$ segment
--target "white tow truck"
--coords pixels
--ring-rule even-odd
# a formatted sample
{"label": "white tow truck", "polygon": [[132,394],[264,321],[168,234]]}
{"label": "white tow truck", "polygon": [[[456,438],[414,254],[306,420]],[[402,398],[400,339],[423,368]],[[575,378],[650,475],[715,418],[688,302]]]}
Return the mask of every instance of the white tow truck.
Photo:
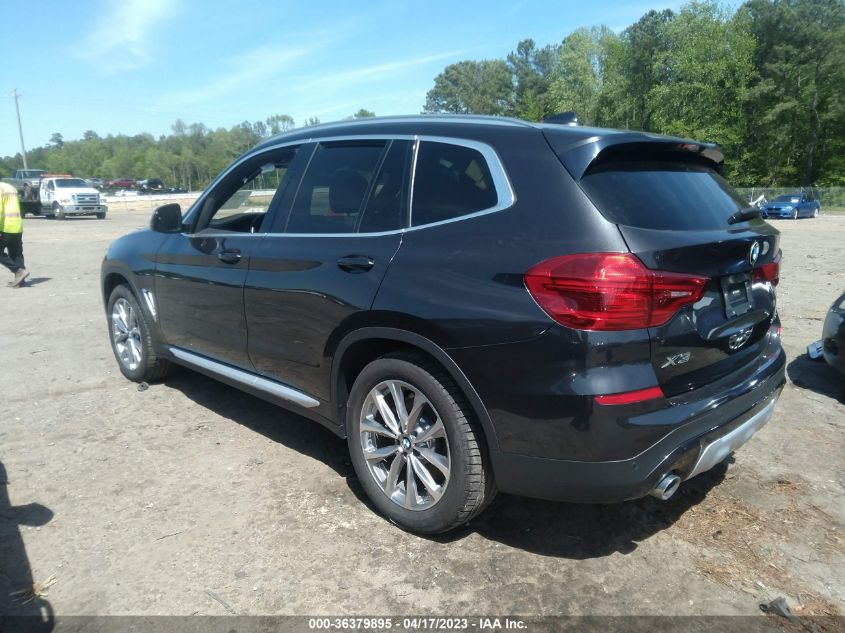
{"label": "white tow truck", "polygon": [[104,219],[108,210],[104,197],[98,190],[88,185],[83,179],[65,175],[44,174],[40,180],[39,197],[41,214],[58,219],[64,219],[69,216],[88,215],[93,215],[100,219]]}

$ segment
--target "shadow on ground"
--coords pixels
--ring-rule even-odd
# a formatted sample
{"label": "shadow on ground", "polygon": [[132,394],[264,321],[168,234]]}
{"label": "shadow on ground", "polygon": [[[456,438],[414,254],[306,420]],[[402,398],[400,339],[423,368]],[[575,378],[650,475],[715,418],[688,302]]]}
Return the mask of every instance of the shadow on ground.
{"label": "shadow on ground", "polygon": [[809,358],[807,354],[802,354],[789,363],[787,367],[787,374],[792,383],[797,387],[805,389],[836,399],[841,403],[845,403],[845,377],[827,364],[823,359],[813,360]]}
{"label": "shadow on ground", "polygon": [[[617,552],[625,554],[633,552],[640,542],[669,527],[688,510],[702,501],[710,489],[722,482],[728,465],[723,464],[682,485],[674,497],[666,502],[651,498],[610,505],[556,503],[501,494],[479,518],[468,525],[444,535],[429,538],[443,544],[457,542],[473,533],[509,546],[542,555],[580,560],[607,556]],[[318,424],[199,374],[186,370],[178,370],[165,384],[180,391],[196,403],[301,453],[325,463],[346,479],[350,489],[371,511],[376,512],[361,487],[349,459],[346,442]]]}
{"label": "shadow on ground", "polygon": [[9,482],[4,465],[0,461],[0,630],[44,632],[53,630],[54,621],[52,607],[45,598],[33,594],[34,579],[19,526],[43,526],[52,519],[54,513],[48,508],[36,502],[12,507],[7,488]]}
{"label": "shadow on ground", "polygon": [[29,288],[27,287],[35,286],[49,281],[53,278],[45,277],[30,277],[25,280],[18,289]]}

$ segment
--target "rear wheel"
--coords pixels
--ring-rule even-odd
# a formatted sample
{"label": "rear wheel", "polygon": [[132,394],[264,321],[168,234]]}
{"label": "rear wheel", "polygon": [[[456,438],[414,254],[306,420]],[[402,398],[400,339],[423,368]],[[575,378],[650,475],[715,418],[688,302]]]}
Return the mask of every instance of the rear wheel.
{"label": "rear wheel", "polygon": [[118,285],[111,293],[108,305],[110,336],[112,349],[121,371],[125,377],[136,382],[158,380],[164,378],[170,370],[170,363],[156,354],[151,331],[142,310],[130,289],[124,285]]}
{"label": "rear wheel", "polygon": [[816,207],[813,212],[813,217],[815,218],[819,216],[820,209],[818,208],[820,207]]}
{"label": "rear wheel", "polygon": [[347,411],[348,443],[352,462],[363,488],[375,506],[390,520],[408,531],[429,534],[445,532],[467,522],[481,511],[494,496],[495,489],[483,446],[483,437],[465,397],[442,368],[421,356],[406,353],[386,356],[372,362],[363,369],[353,385]]}

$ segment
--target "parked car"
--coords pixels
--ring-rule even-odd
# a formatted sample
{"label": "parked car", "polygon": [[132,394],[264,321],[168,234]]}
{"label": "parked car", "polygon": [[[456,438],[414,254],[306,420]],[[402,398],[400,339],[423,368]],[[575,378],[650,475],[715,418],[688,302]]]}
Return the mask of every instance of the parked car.
{"label": "parked car", "polygon": [[773,200],[766,203],[762,208],[764,217],[769,218],[786,218],[797,219],[801,217],[818,217],[820,210],[820,202],[817,200],[813,200],[805,193],[797,193],[793,194],[778,196]]}
{"label": "parked car", "polygon": [[164,191],[166,189],[164,183],[159,179],[154,178],[152,179],[146,179],[137,181],[136,185],[139,191],[143,193],[156,193]]}
{"label": "parked car", "polygon": [[823,325],[821,345],[822,354],[826,362],[832,367],[845,375],[845,292],[832,304]]}
{"label": "parked car", "polygon": [[113,189],[122,188],[135,188],[137,183],[136,179],[124,178],[118,178],[107,182],[106,186]]}
{"label": "parked car", "polygon": [[99,189],[103,187],[104,183],[102,179],[98,178],[86,178],[85,181],[89,186]]}
{"label": "parked car", "polygon": [[265,141],[229,165],[184,214],[176,203],[155,210],[150,229],[129,234],[111,244],[102,266],[102,291],[112,349],[122,374],[134,381],[160,380],[176,362],[313,419],[347,440],[352,464],[373,506],[402,528],[422,533],[439,533],[467,522],[487,505],[496,490],[535,497],[584,502],[616,502],[649,495],[668,500],[684,481],[718,465],[770,419],[785,378],[775,293],[780,261],[779,232],[754,213],[720,176],[724,156],[714,145],[642,133],[534,123],[505,118],[425,116],[345,122],[292,131]]}

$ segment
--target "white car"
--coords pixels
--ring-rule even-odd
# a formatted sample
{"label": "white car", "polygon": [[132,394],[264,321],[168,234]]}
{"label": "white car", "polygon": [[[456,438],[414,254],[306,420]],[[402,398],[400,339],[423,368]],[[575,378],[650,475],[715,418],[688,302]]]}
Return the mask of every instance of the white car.
{"label": "white car", "polygon": [[64,176],[65,177],[45,177],[41,179],[39,194],[42,215],[62,219],[72,215],[93,215],[100,219],[104,219],[108,210],[104,197],[98,190],[90,186],[83,179]]}

